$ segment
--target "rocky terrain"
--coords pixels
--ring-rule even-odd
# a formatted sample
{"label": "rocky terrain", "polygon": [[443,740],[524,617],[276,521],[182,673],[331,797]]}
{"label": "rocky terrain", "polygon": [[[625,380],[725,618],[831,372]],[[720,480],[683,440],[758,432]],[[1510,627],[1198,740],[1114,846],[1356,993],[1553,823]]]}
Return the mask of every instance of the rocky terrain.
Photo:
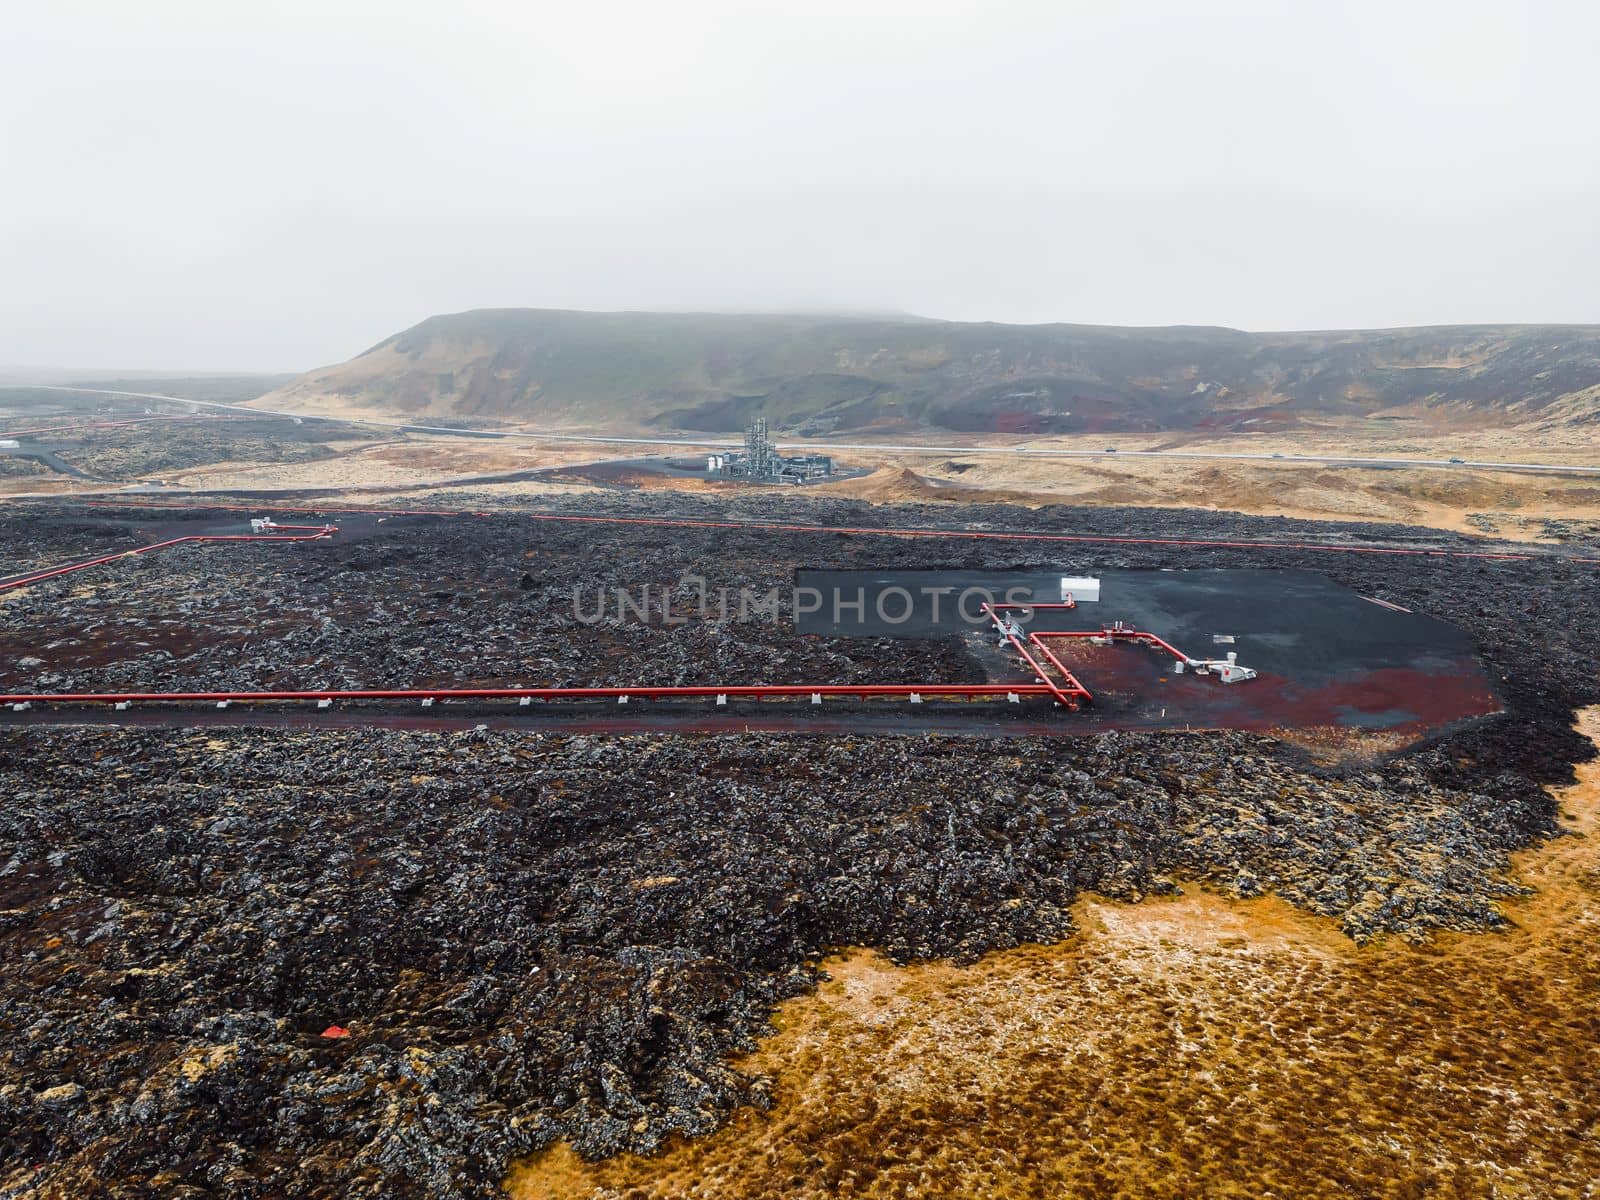
{"label": "rocky terrain", "polygon": [[1204,327],[1134,328],[1068,325],[1013,326],[918,319],[584,312],[506,309],[434,316],[340,365],[312,371],[263,399],[270,406],[445,416],[460,420],[530,422],[569,428],[625,425],[728,432],[763,414],[779,429],[811,437],[862,430],[1025,434],[1171,430],[1284,430],[1331,417],[1420,408],[1472,424],[1590,424],[1600,418],[1600,326],[1471,326],[1361,331],[1258,334]]}
{"label": "rocky terrain", "polygon": [[510,1158],[562,1137],[590,1156],[654,1148],[667,1133],[710,1133],[737,1103],[764,1103],[764,1089],[723,1062],[760,1032],[771,1004],[810,985],[818,956],[837,945],[874,945],[902,961],[1058,938],[1071,932],[1065,908],[1082,888],[1127,899],[1197,876],[1249,895],[1266,888],[1340,919],[1350,932],[1494,927],[1505,851],[1550,830],[1550,800],[1529,780],[1507,775],[1460,779],[1454,752],[1435,751],[1356,779],[1316,778],[1283,761],[1272,744],[1235,735],[994,744],[936,740],[608,739],[378,733],[167,732],[5,733],[2,875],[0,1151],[6,1195],[489,1195]]}
{"label": "rocky terrain", "polygon": [[0,458],[0,478],[32,478],[52,475],[51,469],[35,459],[13,454],[2,454]]}
{"label": "rocky terrain", "polygon": [[[699,588],[683,581],[720,550],[728,557],[708,581],[713,606],[716,588],[786,593],[794,566],[759,533],[624,530],[620,539],[579,524],[537,528],[509,516],[474,520],[344,518],[342,534],[330,545],[231,544],[181,547],[33,586],[0,606],[0,690],[265,689],[492,685],[521,680],[560,686],[640,684],[971,681],[977,669],[958,644],[797,638],[775,610],[737,625],[695,619]],[[214,515],[185,522],[160,512],[139,514],[131,524],[148,532],[130,540],[125,519],[67,517],[54,529],[32,517],[11,526],[20,548],[41,537],[85,555],[194,532],[248,530],[242,514],[219,527]],[[640,600],[641,584],[652,589],[652,620],[618,619],[617,588]],[[675,625],[659,620],[660,595],[672,591]]]}
{"label": "rocky terrain", "polygon": [[[772,1077],[772,1108],[744,1107],[714,1136],[677,1141],[657,1154],[584,1161],[561,1142],[519,1164],[507,1183],[512,1200],[828,1200],[832,1197],[977,1196],[1005,1200],[1047,1196],[1230,1197],[1584,1197],[1600,1172],[1600,1083],[1591,1067],[1600,1019],[1600,762],[1579,766],[1579,783],[1557,791],[1566,835],[1514,855],[1516,877],[1530,893],[1502,904],[1513,928],[1492,935],[1441,933],[1423,943],[1353,942],[1321,918],[1272,897],[1238,898],[1199,884],[1133,905],[1087,894],[1071,910],[1077,933],[1065,941],[994,952],[972,965],[935,961],[897,967],[878,953],[852,950],[825,960],[826,983],[779,1007],[772,1034],[736,1068]],[[1600,734],[1600,708],[1587,709],[1578,725],[1591,739]]]}
{"label": "rocky terrain", "polygon": [[130,425],[118,428],[87,428],[50,435],[32,442],[48,449],[95,482],[130,482],[213,463],[289,463],[327,460],[336,452],[328,446],[362,436],[357,428],[329,422],[296,423],[284,418],[233,417]]}
{"label": "rocky terrain", "polygon": [[[657,1149],[670,1134],[709,1134],[741,1106],[770,1104],[766,1078],[729,1065],[765,1031],[774,1005],[811,987],[824,956],[846,946],[875,947],[900,963],[1070,937],[1072,904],[1086,892],[1133,902],[1199,880],[1232,896],[1272,895],[1330,919],[1352,940],[1498,929],[1515,894],[1508,855],[1557,831],[1553,786],[1590,752],[1571,715],[1600,698],[1587,648],[1600,632],[1594,567],[1554,553],[1523,561],[1216,549],[1204,565],[1304,567],[1462,626],[1478,641],[1508,711],[1379,762],[1336,768],[1274,738],[1234,733],[1109,734],[1095,737],[593,736],[491,730],[0,726],[0,1118],[0,1196],[493,1196],[511,1160],[563,1140],[587,1157]],[[222,685],[521,678],[694,680],[735,671],[775,680],[819,673],[884,679],[898,668],[972,678],[959,646],[799,639],[776,627],[561,623],[573,583],[670,582],[697,571],[714,586],[780,586],[800,566],[1192,566],[1197,552],[1157,546],[1058,546],[769,531],[540,524],[508,512],[358,525],[332,543],[177,548],[14,593],[0,604],[0,686]],[[1455,534],[1155,512],[974,507],[973,526],[1480,547]],[[0,515],[0,537],[28,562],[56,561],[165,536],[220,515],[37,506]],[[793,517],[780,499],[593,496],[592,512]],[[817,518],[915,528],[947,514],[822,502]]]}

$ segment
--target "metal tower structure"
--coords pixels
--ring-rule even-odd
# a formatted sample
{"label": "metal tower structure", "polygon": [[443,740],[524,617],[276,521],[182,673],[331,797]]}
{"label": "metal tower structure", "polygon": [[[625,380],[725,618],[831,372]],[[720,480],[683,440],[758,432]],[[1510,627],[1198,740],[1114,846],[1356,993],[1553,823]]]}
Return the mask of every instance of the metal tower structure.
{"label": "metal tower structure", "polygon": [[758,478],[776,476],[782,469],[774,444],[769,439],[766,417],[756,417],[747,428],[745,437],[746,475]]}

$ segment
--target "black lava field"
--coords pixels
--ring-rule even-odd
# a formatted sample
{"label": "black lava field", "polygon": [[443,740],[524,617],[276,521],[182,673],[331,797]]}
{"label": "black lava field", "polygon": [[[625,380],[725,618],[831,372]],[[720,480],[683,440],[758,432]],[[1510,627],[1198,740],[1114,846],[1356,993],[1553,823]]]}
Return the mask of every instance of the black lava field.
{"label": "black lava field", "polygon": [[[828,951],[864,944],[905,962],[1072,936],[1069,906],[1084,890],[1132,901],[1193,881],[1236,895],[1271,893],[1333,919],[1354,939],[1498,927],[1497,900],[1514,893],[1506,855],[1557,831],[1549,785],[1565,782],[1589,745],[1569,727],[1574,708],[1600,702],[1592,649],[1600,635],[1596,567],[1552,551],[1521,561],[1147,545],[1063,544],[539,521],[507,511],[464,517],[334,517],[342,533],[326,543],[184,545],[0,595],[0,693],[491,684],[978,681],[986,667],[961,640],[797,638],[788,622],[576,620],[572,592],[704,577],[709,588],[787,589],[797,569],[1114,570],[1204,566],[1309,569],[1369,596],[1453,623],[1472,639],[1504,708],[1389,754],[1337,759],[1264,732],[1074,732],[1065,712],[1057,735],[673,734],[342,725],[194,725],[177,709],[146,723],[73,723],[72,712],[0,714],[0,1197],[443,1197],[495,1195],[509,1161],[563,1138],[594,1157],[712,1131],[739,1105],[769,1103],[768,1083],[727,1066],[762,1033],[774,1004],[807,989]],[[974,528],[1494,549],[1501,545],[1425,531],[1142,510],[962,510]],[[123,509],[62,504],[0,511],[1,576],[241,522],[249,513]],[[581,499],[591,513],[917,526],[951,520],[949,510],[622,495]]]}

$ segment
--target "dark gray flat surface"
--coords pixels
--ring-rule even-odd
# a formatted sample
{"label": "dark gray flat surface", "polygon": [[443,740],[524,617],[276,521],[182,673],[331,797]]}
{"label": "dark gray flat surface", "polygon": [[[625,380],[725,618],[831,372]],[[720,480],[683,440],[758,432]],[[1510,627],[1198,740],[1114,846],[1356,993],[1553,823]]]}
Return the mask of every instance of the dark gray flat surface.
{"label": "dark gray flat surface", "polygon": [[[1021,616],[1029,630],[1095,630],[1115,620],[1157,634],[1194,658],[1220,658],[1234,650],[1245,665],[1310,683],[1346,677],[1353,671],[1389,668],[1443,669],[1475,654],[1471,639],[1454,626],[1419,613],[1398,611],[1375,603],[1321,575],[1294,570],[1091,571],[1078,566],[1050,572],[928,571],[894,572],[798,572],[797,585],[816,588],[824,595],[823,610],[797,619],[798,633],[880,637],[943,637],[990,627],[986,619],[969,625],[957,615],[955,600],[967,589],[981,589],[999,599],[1020,593],[1038,602],[1059,602],[1062,575],[1094,575],[1101,579],[1101,599],[1070,610],[1041,610]],[[902,623],[882,619],[877,598],[893,586],[907,589],[917,604],[910,621]],[[922,589],[954,588],[941,599],[939,619],[934,621],[933,598]],[[892,618],[904,609],[899,595],[884,598],[883,612]],[[844,598],[841,624],[834,625],[831,598],[837,590]],[[858,622],[848,605],[861,591],[866,618]],[[980,596],[970,595],[967,611],[977,613]],[[1217,635],[1235,638],[1232,643],[1217,643]]]}
{"label": "dark gray flat surface", "polygon": [[[1018,614],[1031,631],[1096,631],[1116,621],[1156,635],[1193,659],[1220,659],[1235,651],[1239,663],[1259,672],[1254,680],[1224,685],[1216,677],[1174,673],[1172,657],[1154,646],[1126,643],[1098,647],[1082,639],[1055,639],[1050,647],[1094,697],[1089,724],[1270,729],[1334,728],[1415,735],[1497,711],[1501,705],[1469,637],[1457,627],[1423,614],[1386,607],[1311,571],[1268,569],[1097,571],[1080,563],[1050,571],[797,572],[797,584],[822,593],[822,610],[798,617],[801,634],[874,637],[965,637],[991,679],[1030,679],[1032,673],[1010,647],[1000,648],[989,621],[963,621],[956,599],[971,588],[967,610],[976,615],[985,595],[1059,603],[1061,575],[1092,575],[1101,579],[1100,600],[1068,609]],[[946,588],[938,620],[934,619],[932,589]],[[906,607],[906,592],[916,603],[910,621],[893,621]],[[835,624],[831,607],[837,593],[844,622]],[[844,607],[859,598],[864,615]]]}

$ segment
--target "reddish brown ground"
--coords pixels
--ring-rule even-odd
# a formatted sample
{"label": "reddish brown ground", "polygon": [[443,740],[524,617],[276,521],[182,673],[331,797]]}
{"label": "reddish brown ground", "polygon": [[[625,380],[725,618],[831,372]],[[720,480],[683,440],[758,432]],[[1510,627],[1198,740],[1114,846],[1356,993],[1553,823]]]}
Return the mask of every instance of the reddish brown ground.
{"label": "reddish brown ground", "polygon": [[1094,706],[1081,712],[1076,722],[1082,726],[1228,728],[1280,733],[1292,740],[1305,741],[1342,728],[1351,749],[1370,748],[1370,738],[1377,737],[1386,749],[1397,748],[1448,725],[1499,711],[1501,706],[1478,661],[1468,656],[1418,669],[1396,667],[1366,670],[1349,678],[1304,683],[1265,671],[1248,684],[1231,686],[1190,674],[1172,674],[1169,661],[1147,647],[1132,645],[1099,646],[1082,639],[1049,639],[1050,649],[1095,697]]}
{"label": "reddish brown ground", "polygon": [[[775,1110],[742,1112],[719,1134],[653,1156],[586,1164],[561,1145],[517,1167],[507,1185],[517,1199],[852,1196],[873,1197],[1586,1197],[1600,1193],[1600,763],[1589,763],[1562,800],[1573,835],[1518,856],[1517,874],[1536,891],[1506,909],[1516,928],[1501,935],[1445,935],[1428,944],[1352,945],[1328,924],[1275,900],[1234,901],[1201,892],[1128,906],[1088,897],[1076,909],[1083,933],[1065,944],[992,954],[970,969],[935,963],[902,970],[859,950],[829,962],[834,981],[780,1011],[775,1034],[742,1066],[775,1076]],[[1581,719],[1588,736],[1600,736],[1600,708]]]}

